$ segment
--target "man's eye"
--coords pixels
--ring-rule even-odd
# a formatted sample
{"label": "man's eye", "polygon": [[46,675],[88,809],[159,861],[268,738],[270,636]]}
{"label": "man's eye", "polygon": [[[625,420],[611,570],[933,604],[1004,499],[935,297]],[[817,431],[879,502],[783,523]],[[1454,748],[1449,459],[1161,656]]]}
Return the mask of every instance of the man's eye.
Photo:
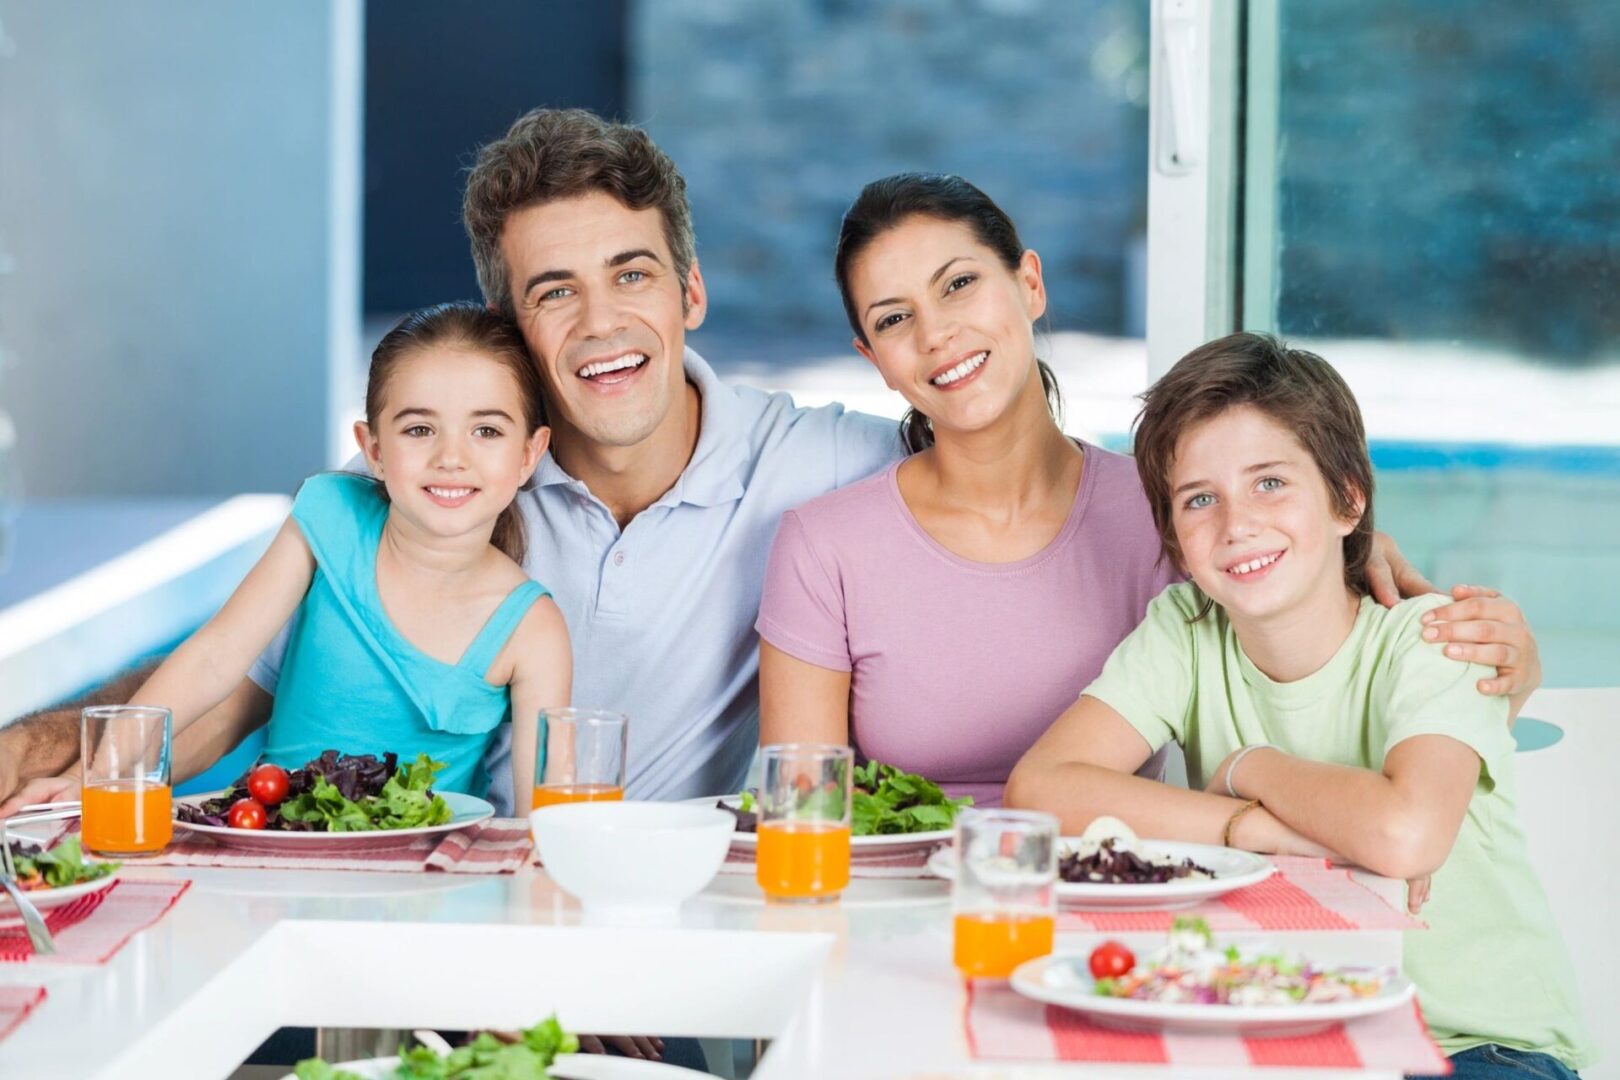
{"label": "man's eye", "polygon": [[572,290],[565,287],[559,287],[542,292],[538,297],[538,302],[543,303],[562,298],[571,294]]}
{"label": "man's eye", "polygon": [[977,280],[977,274],[965,273],[952,278],[945,290],[947,294],[954,292],[972,283]]}
{"label": "man's eye", "polygon": [[621,276],[620,274],[620,282],[629,284],[638,283],[643,280],[648,276],[645,271],[638,269],[626,270]]}
{"label": "man's eye", "polygon": [[1200,493],[1189,498],[1185,504],[1186,508],[1191,509],[1198,509],[1205,508],[1213,504],[1214,497],[1207,493]]}

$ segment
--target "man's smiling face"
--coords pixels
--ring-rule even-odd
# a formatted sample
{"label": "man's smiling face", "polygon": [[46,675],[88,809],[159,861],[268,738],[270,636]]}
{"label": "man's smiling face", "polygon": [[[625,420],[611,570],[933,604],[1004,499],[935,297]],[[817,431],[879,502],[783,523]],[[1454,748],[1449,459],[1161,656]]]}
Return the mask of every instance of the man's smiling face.
{"label": "man's smiling face", "polygon": [[570,432],[600,446],[631,447],[644,441],[665,424],[685,423],[680,410],[673,408],[684,392],[684,334],[702,324],[707,299],[699,270],[694,263],[684,283],[677,277],[658,208],[631,210],[606,192],[541,203],[511,214],[501,235],[501,247],[512,289],[512,308],[546,386],[551,422],[567,438]]}

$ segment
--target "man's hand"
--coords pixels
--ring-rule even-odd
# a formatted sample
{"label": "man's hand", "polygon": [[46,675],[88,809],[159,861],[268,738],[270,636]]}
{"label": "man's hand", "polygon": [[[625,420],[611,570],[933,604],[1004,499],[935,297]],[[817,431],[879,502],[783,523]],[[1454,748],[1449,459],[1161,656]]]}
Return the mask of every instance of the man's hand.
{"label": "man's hand", "polygon": [[[14,760],[9,754],[0,753],[0,803],[10,800],[19,783],[18,769]],[[3,815],[3,807],[0,807],[0,815]]]}
{"label": "man's hand", "polygon": [[610,1046],[622,1057],[659,1061],[664,1047],[663,1040],[655,1037],[618,1035],[600,1036],[582,1034],[578,1036],[581,1052],[591,1054],[605,1054]]}
{"label": "man's hand", "polygon": [[0,803],[0,819],[16,815],[24,805],[79,798],[80,782],[75,776],[58,776],[35,779],[27,782],[14,792],[11,797]]}
{"label": "man's hand", "polygon": [[1455,601],[1423,615],[1425,641],[1446,642],[1445,654],[1454,659],[1496,667],[1496,677],[1478,681],[1477,688],[1481,694],[1508,696],[1511,716],[1516,717],[1525,700],[1541,683],[1542,673],[1537,642],[1518,606],[1491,588],[1458,584],[1450,591]]}

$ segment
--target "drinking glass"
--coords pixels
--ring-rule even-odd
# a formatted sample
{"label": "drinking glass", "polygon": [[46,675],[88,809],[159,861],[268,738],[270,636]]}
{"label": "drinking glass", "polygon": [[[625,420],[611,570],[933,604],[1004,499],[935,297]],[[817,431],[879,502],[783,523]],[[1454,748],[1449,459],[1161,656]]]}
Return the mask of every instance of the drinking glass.
{"label": "drinking glass", "polygon": [[782,744],[763,747],[756,856],[756,879],[769,902],[818,903],[833,901],[850,882],[851,805],[853,752],[848,746],[815,744]]}
{"label": "drinking glass", "polygon": [[959,813],[955,828],[956,872],[953,889],[954,963],[964,977],[1006,979],[1020,963],[1052,952],[1056,909],[1055,883],[1059,822],[1052,814],[995,809]]}
{"label": "drinking glass", "polygon": [[531,809],[571,802],[623,800],[628,726],[628,718],[623,714],[591,709],[557,708],[541,710],[537,723],[537,755]]}
{"label": "drinking glass", "polygon": [[109,858],[160,852],[172,838],[171,751],[172,716],[168,708],[148,706],[96,706],[81,710],[81,752],[82,772],[81,843],[86,851]]}

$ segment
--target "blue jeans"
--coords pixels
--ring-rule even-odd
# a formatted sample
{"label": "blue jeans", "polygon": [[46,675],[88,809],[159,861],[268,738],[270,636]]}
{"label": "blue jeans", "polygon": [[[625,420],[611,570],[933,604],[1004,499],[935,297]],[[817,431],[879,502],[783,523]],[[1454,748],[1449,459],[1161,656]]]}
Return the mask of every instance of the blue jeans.
{"label": "blue jeans", "polygon": [[[1453,1068],[1450,1080],[1578,1080],[1578,1074],[1552,1056],[1540,1053],[1515,1050],[1492,1044],[1486,1044],[1453,1054],[1449,1059]],[[1439,1077],[1409,1077],[1408,1080],[1440,1080]]]}

